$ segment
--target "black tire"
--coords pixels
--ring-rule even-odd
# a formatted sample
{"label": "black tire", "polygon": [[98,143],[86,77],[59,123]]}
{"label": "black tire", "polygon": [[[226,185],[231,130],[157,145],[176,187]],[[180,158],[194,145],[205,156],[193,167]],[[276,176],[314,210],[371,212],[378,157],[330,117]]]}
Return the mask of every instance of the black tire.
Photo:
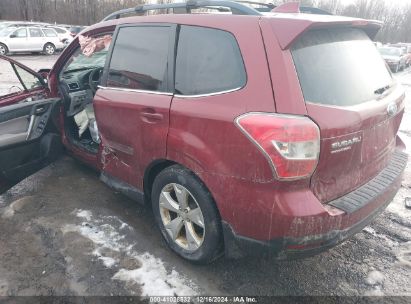
{"label": "black tire", "polygon": [[44,45],[43,52],[47,55],[54,55],[56,51],[56,47],[51,43],[47,43]]}
{"label": "black tire", "polygon": [[[206,264],[215,260],[221,256],[223,251],[221,220],[214,201],[211,194],[202,182],[190,171],[179,165],[174,165],[162,171],[155,179],[152,190],[152,206],[156,222],[169,248],[183,258],[193,263],[200,264]],[[171,184],[176,184],[186,189],[194,200],[196,204],[200,209],[202,213],[204,224],[203,237],[201,245],[196,249],[189,250],[182,247],[177,241],[173,239],[167,231],[163,222],[160,205],[160,196],[163,190],[167,188]],[[187,226],[183,226],[182,238],[184,239],[185,231]]]}
{"label": "black tire", "polygon": [[0,43],[0,55],[7,55],[9,51],[8,50],[7,46],[4,44]]}

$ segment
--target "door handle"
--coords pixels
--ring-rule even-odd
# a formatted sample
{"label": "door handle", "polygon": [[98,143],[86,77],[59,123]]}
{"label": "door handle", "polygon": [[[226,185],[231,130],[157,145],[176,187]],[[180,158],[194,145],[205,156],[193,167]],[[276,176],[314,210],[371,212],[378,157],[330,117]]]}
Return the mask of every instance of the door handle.
{"label": "door handle", "polygon": [[49,105],[47,104],[43,105],[38,105],[33,108],[31,112],[31,115],[36,115],[36,116],[40,115],[44,113],[49,109]]}
{"label": "door handle", "polygon": [[39,115],[42,114],[47,111],[47,106],[38,106],[40,107],[35,108],[35,115]]}
{"label": "door handle", "polygon": [[143,118],[144,120],[144,118],[148,120],[154,120],[159,121],[163,119],[164,117],[164,115],[162,114],[156,113],[142,112],[141,115]]}

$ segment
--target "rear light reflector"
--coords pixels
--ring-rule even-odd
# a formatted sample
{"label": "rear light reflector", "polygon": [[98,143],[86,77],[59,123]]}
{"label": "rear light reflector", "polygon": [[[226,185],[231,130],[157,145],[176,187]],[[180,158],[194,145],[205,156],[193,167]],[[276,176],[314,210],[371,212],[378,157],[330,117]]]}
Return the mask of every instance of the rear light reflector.
{"label": "rear light reflector", "polygon": [[262,152],[269,162],[273,171],[274,176],[279,179],[299,179],[308,177],[312,175],[318,163],[320,148],[320,134],[318,126],[311,120],[308,117],[267,113],[248,113],[241,116],[236,119],[236,124],[240,129],[258,148]]}

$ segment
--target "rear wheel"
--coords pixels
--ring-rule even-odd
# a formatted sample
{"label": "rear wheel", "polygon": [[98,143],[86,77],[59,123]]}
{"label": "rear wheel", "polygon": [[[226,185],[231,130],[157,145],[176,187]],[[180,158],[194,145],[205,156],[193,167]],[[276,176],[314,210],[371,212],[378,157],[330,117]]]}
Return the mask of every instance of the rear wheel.
{"label": "rear wheel", "polygon": [[7,55],[8,51],[8,50],[7,46],[1,43],[0,44],[0,55]]}
{"label": "rear wheel", "polygon": [[56,49],[54,45],[50,43],[48,43],[44,46],[43,50],[45,54],[49,55],[53,55],[55,53]]}
{"label": "rear wheel", "polygon": [[219,216],[213,198],[202,182],[190,171],[178,165],[174,165],[161,172],[156,178],[153,185],[152,196],[152,203],[154,215],[161,232],[169,247],[180,256],[194,263],[207,263],[211,262],[220,256],[222,251],[221,230],[221,225]]}

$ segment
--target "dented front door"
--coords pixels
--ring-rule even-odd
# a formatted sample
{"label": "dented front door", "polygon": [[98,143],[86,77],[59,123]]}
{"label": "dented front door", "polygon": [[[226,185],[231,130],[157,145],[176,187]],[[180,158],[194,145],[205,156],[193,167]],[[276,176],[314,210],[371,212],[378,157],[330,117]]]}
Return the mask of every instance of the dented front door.
{"label": "dented front door", "polygon": [[166,158],[166,146],[169,124],[169,111],[173,95],[172,95],[175,30],[175,25],[160,24],[162,25],[150,25],[122,26],[117,29],[111,53],[111,57],[107,64],[103,84],[97,92],[94,101],[94,107],[102,145],[101,152],[101,160],[102,170],[104,174],[118,179],[138,189],[142,189],[145,168],[154,160]]}

